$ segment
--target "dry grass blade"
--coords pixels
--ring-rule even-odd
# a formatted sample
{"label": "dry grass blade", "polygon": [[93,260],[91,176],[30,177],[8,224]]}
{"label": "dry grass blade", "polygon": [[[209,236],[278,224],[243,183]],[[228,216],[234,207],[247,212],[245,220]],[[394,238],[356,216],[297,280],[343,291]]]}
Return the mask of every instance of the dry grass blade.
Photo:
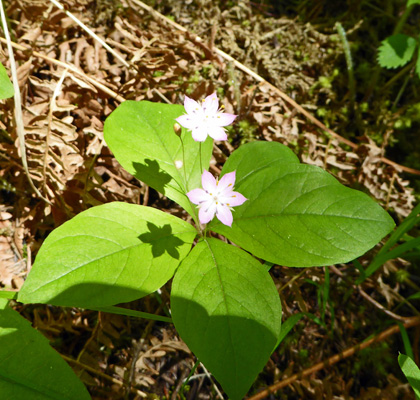
{"label": "dry grass blade", "polygon": [[64,9],[64,8],[58,1],[54,0],[50,0],[53,4],[61,10],[66,13],[66,15],[72,19],[74,21],[92,37],[97,41],[112,54],[122,62],[126,67],[130,67],[130,65],[102,39],[97,35],[88,27],[84,24],[81,21],[68,11]]}
{"label": "dry grass blade", "polygon": [[[65,63],[35,51],[33,51],[32,55],[39,58],[65,68],[82,77],[91,83],[96,87],[102,91],[115,99],[120,102],[124,102],[125,98],[115,92],[103,84],[94,79],[70,64]],[[10,41],[12,47],[22,51],[29,51],[32,49],[28,46],[24,46]],[[0,37],[0,41],[4,43],[8,41]]]}
{"label": "dry grass blade", "polygon": [[16,128],[19,140],[22,162],[26,175],[31,187],[37,195],[47,203],[51,205],[50,201],[41,194],[32,181],[29,171],[26,157],[25,140],[25,132],[23,123],[22,106],[15,61],[10,37],[2,0],[0,0],[0,10],[3,29],[6,39],[10,61],[12,78],[14,88],[15,116]]}

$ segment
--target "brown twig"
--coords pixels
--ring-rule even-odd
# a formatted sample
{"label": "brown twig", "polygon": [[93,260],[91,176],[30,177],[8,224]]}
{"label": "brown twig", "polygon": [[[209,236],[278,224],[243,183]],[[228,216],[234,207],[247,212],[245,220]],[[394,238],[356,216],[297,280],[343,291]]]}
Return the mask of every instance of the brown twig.
{"label": "brown twig", "polygon": [[[121,96],[103,84],[99,82],[93,78],[85,74],[85,73],[74,66],[52,58],[47,56],[43,54],[32,50],[30,46],[25,46],[12,42],[11,41],[11,46],[21,51],[30,52],[34,56],[62,67],[65,68],[82,77],[94,85],[94,86],[115,99],[120,102],[124,102],[125,98]],[[0,38],[0,41],[4,43],[8,43],[4,38]]]}
{"label": "brown twig", "polygon": [[405,322],[409,320],[413,317],[404,317],[394,313],[383,306],[378,302],[370,296],[360,287],[358,287],[358,292],[359,290],[360,295],[370,302],[370,303],[390,317],[398,321]]}
{"label": "brown twig", "polygon": [[[270,89],[276,93],[285,101],[297,110],[315,125],[323,131],[328,133],[342,143],[346,144],[354,150],[355,150],[360,146],[341,136],[329,128],[306,110],[281,90],[267,81],[259,75],[223,51],[216,47],[213,47],[212,51],[233,64],[240,70],[252,77],[262,85],[267,85]],[[200,37],[193,34],[183,27],[155,10],[151,7],[139,0],[131,0],[132,2],[146,10],[152,15],[164,21],[178,30],[183,32],[189,36],[187,37],[197,44],[203,45],[204,40]],[[420,171],[415,169],[398,164],[382,156],[381,161],[386,164],[393,166],[397,170],[403,171],[411,174],[420,175]]]}
{"label": "brown twig", "polygon": [[[375,343],[377,343],[386,339],[390,336],[400,331],[399,325],[394,325],[377,335],[363,342],[349,348],[340,353],[333,356],[324,361],[320,362],[305,370],[270,386],[257,394],[248,398],[248,400],[260,400],[281,389],[288,386],[297,380],[313,374],[325,368],[333,365],[344,359],[354,355],[355,353],[368,347]],[[408,328],[420,325],[420,317],[410,317],[412,318],[407,318],[403,324],[405,328]]]}

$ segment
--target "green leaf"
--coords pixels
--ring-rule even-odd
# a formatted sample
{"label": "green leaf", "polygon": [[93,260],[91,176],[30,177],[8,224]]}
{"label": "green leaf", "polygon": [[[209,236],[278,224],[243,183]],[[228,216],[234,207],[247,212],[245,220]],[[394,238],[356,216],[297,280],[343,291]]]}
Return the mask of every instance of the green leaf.
{"label": "green leaf", "polygon": [[233,152],[224,165],[222,175],[228,172],[236,171],[236,187],[245,179],[249,178],[252,174],[256,173],[268,167],[276,167],[280,169],[284,163],[299,163],[297,156],[288,147],[276,142],[257,141],[242,145],[239,149]]}
{"label": "green leaf", "polygon": [[251,256],[243,251],[216,239],[209,238],[199,243],[182,263],[174,277],[171,294],[172,316],[176,328],[182,338],[199,359],[205,364],[220,383],[231,399],[242,399],[270,356],[280,334],[281,322],[281,304],[276,288],[269,274],[262,265]]}
{"label": "green leaf", "polygon": [[52,232],[41,247],[32,269],[19,294],[18,301],[26,303],[46,303],[63,306],[94,307],[102,307],[130,301],[144,296],[158,289],[172,277],[176,268],[189,251],[197,232],[190,224],[178,218],[153,208],[130,204],[114,202],[91,208],[81,213]]}
{"label": "green leaf", "polygon": [[12,83],[11,83],[6,70],[2,64],[0,62],[0,99],[4,99],[12,97],[14,94],[14,89]]}
{"label": "green leaf", "polygon": [[296,313],[298,314],[294,314],[287,319],[282,325],[280,334],[277,341],[275,348],[277,348],[293,328],[305,315],[305,313]]}
{"label": "green leaf", "polygon": [[414,361],[409,357],[403,354],[398,355],[398,360],[400,367],[407,379],[414,391],[417,397],[420,397],[420,370]]}
{"label": "green leaf", "polygon": [[418,76],[420,79],[420,49],[419,49],[416,63],[416,67],[415,69]]}
{"label": "green leaf", "polygon": [[408,63],[411,59],[413,55],[417,45],[417,43],[415,39],[409,36],[402,34],[396,34],[389,37],[382,41],[380,46],[378,50],[378,61],[381,67],[388,68],[395,68],[400,67]]}
{"label": "green leaf", "polygon": [[374,258],[365,271],[365,275],[363,279],[361,278],[358,279],[357,284],[359,284],[365,279],[370,276],[386,262],[386,261],[400,257],[404,258],[404,255],[414,248],[420,246],[420,237],[416,238],[408,241],[392,249],[387,252],[379,254]]}
{"label": "green leaf", "polygon": [[[266,167],[261,166],[250,174],[242,174],[242,167],[248,171],[255,162],[253,157],[243,158],[242,164],[237,165],[237,176],[245,176],[235,184],[235,189],[249,200],[235,209],[232,228],[214,220],[209,224],[209,228],[222,235],[256,256],[277,264],[298,267],[320,266],[348,262],[363,254],[381,240],[395,226],[392,218],[374,201],[364,193],[345,187],[325,171],[315,166],[293,163],[284,163],[279,165],[267,163]],[[222,173],[230,172],[234,166],[227,161]],[[241,147],[232,154],[240,159]]]}
{"label": "green leaf", "polygon": [[0,298],[0,391],[2,399],[25,400],[56,400],[90,399],[88,392],[82,383],[76,376],[73,371],[60,356],[57,352],[50,347],[47,340],[37,331],[31,327],[30,323],[22,317],[15,311],[7,306],[7,300]]}
{"label": "green leaf", "polygon": [[[200,186],[201,179],[199,143],[193,140],[190,132],[183,128],[181,136],[184,144],[186,173],[187,182],[185,183],[184,172],[183,168],[178,169],[175,165],[183,162],[181,140],[174,132],[173,127],[176,118],[186,112],[182,106],[148,102],[125,101],[106,120],[104,128],[104,136],[107,144],[121,165],[130,173],[147,184],[178,203],[191,214],[192,207],[185,193]],[[212,151],[213,141],[210,137],[201,146],[202,168],[208,169]]]}
{"label": "green leaf", "polygon": [[420,0],[408,0],[407,4],[407,8],[413,5],[418,4],[420,5]]}
{"label": "green leaf", "polygon": [[16,299],[18,294],[18,292],[14,291],[0,290],[0,298],[12,299]]}

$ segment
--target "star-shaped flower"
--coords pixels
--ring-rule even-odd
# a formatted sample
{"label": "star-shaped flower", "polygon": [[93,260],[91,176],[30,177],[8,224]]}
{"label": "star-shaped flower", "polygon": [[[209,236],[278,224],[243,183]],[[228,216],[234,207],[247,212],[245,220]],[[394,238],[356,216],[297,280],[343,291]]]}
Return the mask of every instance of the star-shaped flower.
{"label": "star-shaped flower", "polygon": [[215,92],[205,98],[201,103],[201,104],[190,98],[185,95],[184,106],[187,114],[181,116],[175,119],[177,122],[184,127],[192,131],[192,136],[195,141],[204,142],[208,135],[215,140],[227,140],[226,130],[223,127],[231,124],[235,120],[236,115],[222,112],[219,108],[219,102]]}
{"label": "star-shaped flower", "polygon": [[232,225],[233,218],[231,210],[233,206],[238,206],[243,204],[247,199],[240,193],[233,191],[236,178],[236,172],[231,172],[224,175],[220,181],[216,180],[210,172],[204,170],[202,177],[202,185],[203,189],[198,188],[186,193],[192,203],[198,205],[199,211],[199,219],[201,224],[205,224],[212,220],[215,215],[224,224],[228,226]]}

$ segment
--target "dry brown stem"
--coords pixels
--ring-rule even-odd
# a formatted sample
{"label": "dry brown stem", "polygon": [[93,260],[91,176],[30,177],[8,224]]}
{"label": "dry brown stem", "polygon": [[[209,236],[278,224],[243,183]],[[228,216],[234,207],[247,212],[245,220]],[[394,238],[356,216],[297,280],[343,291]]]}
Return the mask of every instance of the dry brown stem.
{"label": "dry brown stem", "polygon": [[[400,331],[399,325],[394,325],[377,335],[363,342],[349,348],[340,353],[333,356],[324,361],[323,361],[312,366],[299,373],[293,375],[288,378],[274,384],[270,386],[266,389],[253,396],[249,397],[248,400],[258,400],[263,399],[275,392],[291,384],[297,380],[315,373],[329,366],[331,366],[342,360],[354,355],[355,353],[364,349],[372,345],[372,344],[380,342],[386,339],[390,336]],[[415,327],[420,325],[420,317],[412,317],[410,318],[406,318],[403,324],[405,328]]]}

